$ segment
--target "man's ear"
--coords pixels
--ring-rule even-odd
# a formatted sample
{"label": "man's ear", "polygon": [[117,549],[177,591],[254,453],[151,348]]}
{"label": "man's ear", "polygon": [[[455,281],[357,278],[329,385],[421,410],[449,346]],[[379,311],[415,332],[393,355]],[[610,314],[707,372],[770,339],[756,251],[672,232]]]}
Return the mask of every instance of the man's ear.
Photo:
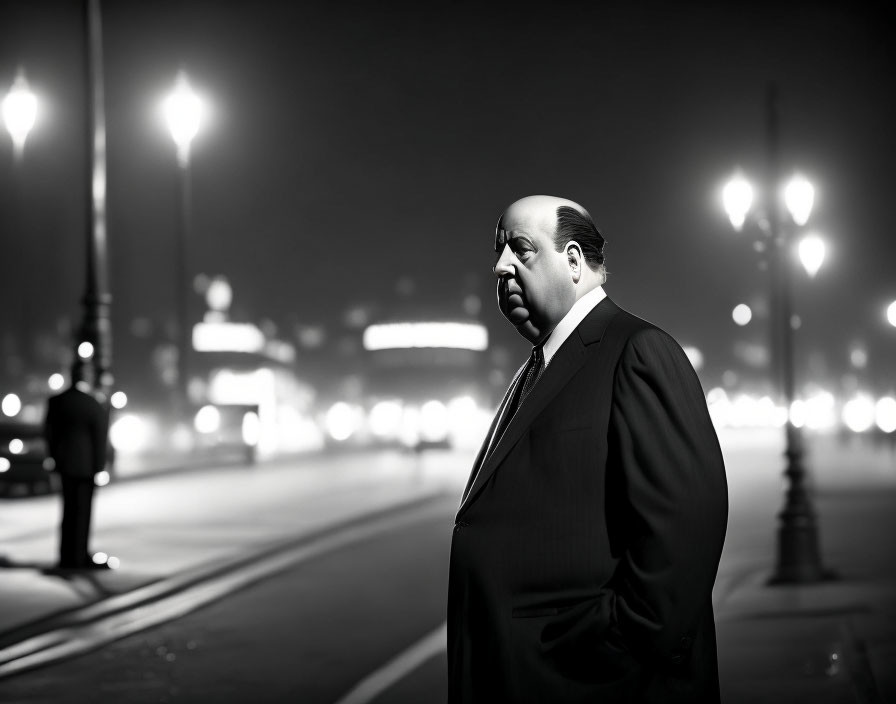
{"label": "man's ear", "polygon": [[566,252],[567,260],[573,282],[578,283],[582,275],[583,257],[580,245],[574,240],[566,244]]}

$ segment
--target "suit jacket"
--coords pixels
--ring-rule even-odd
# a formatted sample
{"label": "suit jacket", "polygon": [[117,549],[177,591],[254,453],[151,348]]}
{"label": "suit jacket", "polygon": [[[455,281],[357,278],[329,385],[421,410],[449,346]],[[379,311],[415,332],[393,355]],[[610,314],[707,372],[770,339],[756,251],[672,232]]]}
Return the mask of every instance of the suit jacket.
{"label": "suit jacket", "polygon": [[453,703],[711,702],[720,700],[711,595],[727,523],[727,487],[722,456],[698,378],[682,350],[668,334],[605,300],[596,306],[562,345],[487,456],[488,438],[478,456],[456,519],[451,548],[448,608],[449,701]]}
{"label": "suit jacket", "polygon": [[54,459],[56,471],[63,475],[78,478],[91,478],[105,467],[109,418],[107,410],[97,399],[73,386],[49,399],[44,424],[44,432],[49,454]]}

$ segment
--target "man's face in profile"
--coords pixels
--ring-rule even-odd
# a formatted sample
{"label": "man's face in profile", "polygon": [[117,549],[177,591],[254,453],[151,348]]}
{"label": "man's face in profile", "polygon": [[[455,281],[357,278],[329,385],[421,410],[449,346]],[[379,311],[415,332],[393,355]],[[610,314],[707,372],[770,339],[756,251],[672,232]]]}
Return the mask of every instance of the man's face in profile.
{"label": "man's face in profile", "polygon": [[514,203],[502,217],[496,229],[495,244],[498,305],[502,313],[516,328],[521,335],[534,344],[540,343],[553,329],[574,303],[575,297],[565,251],[555,252],[553,237],[556,224],[555,208],[523,206]]}

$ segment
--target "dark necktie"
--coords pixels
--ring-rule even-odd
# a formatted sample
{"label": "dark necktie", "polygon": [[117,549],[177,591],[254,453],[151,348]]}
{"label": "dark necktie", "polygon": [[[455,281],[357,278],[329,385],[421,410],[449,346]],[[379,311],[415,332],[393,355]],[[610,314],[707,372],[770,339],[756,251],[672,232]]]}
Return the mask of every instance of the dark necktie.
{"label": "dark necktie", "polygon": [[531,356],[518,391],[514,394],[514,398],[505,416],[505,421],[504,426],[510,420],[529,393],[540,375],[544,365],[543,351],[541,346],[537,346],[533,348]]}
{"label": "dark necktie", "polygon": [[543,370],[544,364],[543,351],[541,345],[533,348],[528,364],[513,392],[511,400],[490,442],[486,457],[488,457],[494,449],[510,421],[523,401],[529,393]]}

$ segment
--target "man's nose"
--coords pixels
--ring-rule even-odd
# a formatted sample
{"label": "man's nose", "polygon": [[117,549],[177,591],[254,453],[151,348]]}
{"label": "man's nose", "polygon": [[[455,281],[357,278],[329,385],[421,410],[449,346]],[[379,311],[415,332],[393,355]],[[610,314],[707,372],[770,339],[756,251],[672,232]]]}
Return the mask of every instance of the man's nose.
{"label": "man's nose", "polygon": [[509,245],[505,245],[500,257],[494,267],[494,273],[499,279],[503,276],[515,276],[515,268],[514,257]]}

